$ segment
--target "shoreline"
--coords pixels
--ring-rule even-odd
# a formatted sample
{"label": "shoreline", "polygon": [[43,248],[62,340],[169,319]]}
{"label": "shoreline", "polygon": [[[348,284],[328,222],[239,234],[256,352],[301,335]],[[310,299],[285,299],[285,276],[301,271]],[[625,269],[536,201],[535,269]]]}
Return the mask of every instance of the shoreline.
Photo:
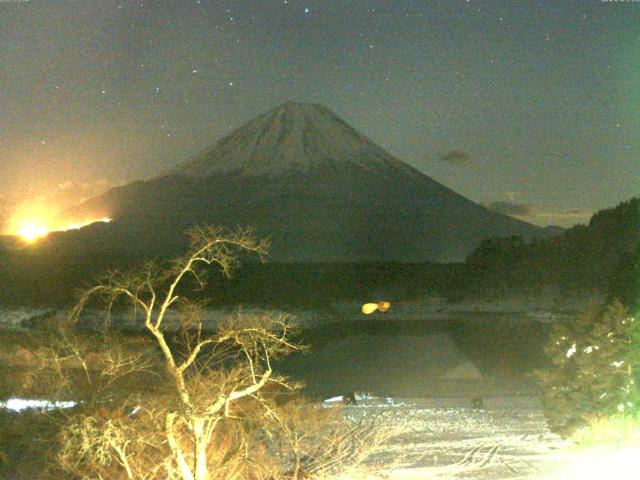
{"label": "shoreline", "polygon": [[[211,308],[205,310],[203,316],[203,324],[211,326],[225,318],[241,314],[267,313],[292,316],[301,328],[310,328],[332,323],[380,320],[402,322],[406,321],[471,320],[475,318],[479,320],[508,319],[549,323],[569,320],[577,315],[589,305],[589,301],[582,299],[562,305],[550,305],[546,302],[537,302],[517,300],[448,303],[437,299],[423,302],[407,302],[393,303],[387,312],[376,312],[370,315],[363,314],[361,310],[362,302],[335,303],[324,309],[275,309],[256,306],[246,306]],[[26,328],[48,318],[64,313],[66,309],[54,308],[8,307],[0,309],[0,328]],[[134,326],[139,320],[134,320],[130,312],[123,310],[111,313],[111,324],[118,327]],[[94,318],[88,323],[96,323],[105,317],[105,311],[97,309],[90,309],[83,315],[84,319]],[[178,321],[176,312],[169,312],[166,319],[168,326],[176,325]]]}

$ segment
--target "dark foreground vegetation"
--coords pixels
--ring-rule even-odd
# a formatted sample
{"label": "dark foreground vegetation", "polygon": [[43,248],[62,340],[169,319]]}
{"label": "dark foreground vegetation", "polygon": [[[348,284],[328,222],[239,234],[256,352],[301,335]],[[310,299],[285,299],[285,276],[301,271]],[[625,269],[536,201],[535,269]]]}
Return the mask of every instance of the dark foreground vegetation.
{"label": "dark foreground vegetation", "polygon": [[640,319],[636,302],[632,305],[624,305],[617,299],[606,305],[594,305],[569,322],[554,324],[545,348],[550,364],[536,372],[542,387],[545,413],[552,429],[566,435],[572,434],[575,430],[597,421],[619,415],[635,422],[640,419]]}

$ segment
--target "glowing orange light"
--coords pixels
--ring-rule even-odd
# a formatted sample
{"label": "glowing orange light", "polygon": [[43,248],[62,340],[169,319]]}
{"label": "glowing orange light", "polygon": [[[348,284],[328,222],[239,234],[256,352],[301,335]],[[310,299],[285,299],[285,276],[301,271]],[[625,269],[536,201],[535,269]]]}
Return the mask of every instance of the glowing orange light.
{"label": "glowing orange light", "polygon": [[50,230],[45,226],[41,224],[31,223],[23,223],[19,228],[16,233],[23,238],[27,242],[31,243],[36,241],[47,236]]}
{"label": "glowing orange light", "polygon": [[378,308],[378,304],[374,303],[367,303],[362,306],[362,312],[367,315],[369,315],[375,312]]}
{"label": "glowing orange light", "polygon": [[378,310],[382,312],[384,312],[388,310],[390,308],[391,304],[389,301],[382,301],[378,303]]}
{"label": "glowing orange light", "polygon": [[385,312],[391,307],[391,303],[387,301],[383,301],[376,303],[367,303],[362,306],[362,313],[369,315],[376,311]]}
{"label": "glowing orange light", "polygon": [[31,220],[20,222],[15,232],[19,236],[28,243],[33,243],[45,237],[51,232],[77,230],[91,224],[100,222],[103,223],[108,223],[112,221],[107,216],[99,219],[88,220],[80,223],[74,223],[61,226],[47,226],[42,222],[35,221]]}

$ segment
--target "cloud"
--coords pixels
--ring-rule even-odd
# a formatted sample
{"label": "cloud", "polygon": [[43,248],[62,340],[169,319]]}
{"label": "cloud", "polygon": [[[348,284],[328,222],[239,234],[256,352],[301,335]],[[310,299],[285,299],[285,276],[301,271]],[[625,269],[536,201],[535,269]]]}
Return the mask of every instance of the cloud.
{"label": "cloud", "polygon": [[541,211],[537,213],[537,216],[543,218],[560,222],[587,223],[590,218],[595,212],[591,210],[569,209],[570,210],[558,211]]}
{"label": "cloud", "polygon": [[569,227],[579,223],[587,223],[594,212],[592,210],[574,209],[544,209],[531,204],[519,203],[511,201],[501,200],[497,201],[481,203],[484,207],[493,211],[510,216],[519,218],[526,221],[543,226],[552,225],[557,225],[565,227]]}
{"label": "cloud", "polygon": [[508,201],[495,201],[493,202],[483,203],[484,207],[493,211],[507,215],[519,217],[537,215],[538,210],[532,205],[519,203]]}
{"label": "cloud", "polygon": [[462,165],[471,163],[472,159],[470,155],[462,150],[451,150],[439,158],[445,163]]}

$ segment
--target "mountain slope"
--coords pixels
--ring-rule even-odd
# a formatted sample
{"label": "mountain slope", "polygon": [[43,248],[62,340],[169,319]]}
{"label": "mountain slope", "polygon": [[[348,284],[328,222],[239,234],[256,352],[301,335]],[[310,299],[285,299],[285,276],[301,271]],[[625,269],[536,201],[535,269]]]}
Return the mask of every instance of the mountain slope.
{"label": "mountain slope", "polygon": [[519,234],[527,238],[546,236],[543,229],[489,210],[463,197],[399,160],[348,125],[334,113],[319,105],[288,102],[249,122],[184,164],[160,177],[119,187],[74,209],[73,215],[108,215],[114,218],[113,228],[122,232],[123,237],[117,241],[123,249],[144,248],[157,254],[178,248],[183,228],[202,222],[233,227],[238,225],[255,227],[259,235],[273,238],[272,261],[384,261],[407,262],[462,260],[484,238]]}

